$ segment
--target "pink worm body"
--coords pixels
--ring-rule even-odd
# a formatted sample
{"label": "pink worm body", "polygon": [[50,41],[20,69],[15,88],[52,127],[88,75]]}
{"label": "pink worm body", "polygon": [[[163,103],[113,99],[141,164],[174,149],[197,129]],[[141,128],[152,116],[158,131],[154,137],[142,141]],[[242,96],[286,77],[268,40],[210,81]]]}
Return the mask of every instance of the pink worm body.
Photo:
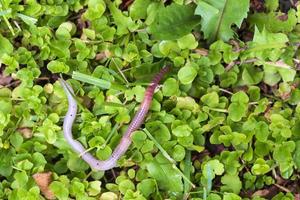
{"label": "pink worm body", "polygon": [[125,154],[131,143],[131,134],[140,127],[144,120],[147,114],[151,104],[155,88],[157,87],[159,82],[164,75],[169,69],[169,67],[164,67],[154,78],[146,90],[144,97],[139,109],[134,117],[125,133],[122,138],[120,142],[115,149],[110,157],[106,160],[99,160],[85,150],[81,143],[73,139],[72,132],[72,126],[74,122],[76,116],[77,110],[77,104],[74,98],[73,99],[74,92],[71,86],[67,82],[62,79],[59,80],[67,96],[68,100],[68,110],[64,119],[63,128],[64,136],[67,141],[73,149],[82,156],[82,159],[90,165],[92,169],[97,170],[102,170],[102,171],[110,169],[117,165],[117,161],[121,156]]}

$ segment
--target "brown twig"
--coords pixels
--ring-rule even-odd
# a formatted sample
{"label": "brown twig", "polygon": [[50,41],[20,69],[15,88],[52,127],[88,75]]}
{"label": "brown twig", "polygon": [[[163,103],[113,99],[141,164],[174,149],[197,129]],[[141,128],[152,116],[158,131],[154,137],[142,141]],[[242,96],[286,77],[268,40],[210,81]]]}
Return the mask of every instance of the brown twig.
{"label": "brown twig", "polygon": [[241,61],[233,61],[231,62],[225,67],[225,71],[229,71],[234,65],[238,65],[242,64],[253,63],[259,60],[256,58],[252,58],[247,60]]}

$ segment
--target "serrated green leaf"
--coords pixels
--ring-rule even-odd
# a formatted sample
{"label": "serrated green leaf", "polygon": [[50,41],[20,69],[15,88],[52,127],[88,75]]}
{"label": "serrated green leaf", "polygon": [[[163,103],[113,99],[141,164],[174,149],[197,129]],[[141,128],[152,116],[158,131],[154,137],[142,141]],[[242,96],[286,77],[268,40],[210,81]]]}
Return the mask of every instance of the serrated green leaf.
{"label": "serrated green leaf", "polygon": [[288,37],[285,34],[281,33],[272,33],[266,30],[264,27],[262,31],[261,31],[256,27],[255,26],[254,38],[253,36],[253,41],[249,43],[249,49],[245,51],[245,53],[252,57],[256,57],[262,60],[266,60],[277,61],[280,57],[282,53],[282,52],[281,48],[285,47],[287,42],[289,41]]}
{"label": "serrated green leaf", "polygon": [[257,26],[259,29],[263,29],[264,27],[268,30],[275,33],[280,32],[288,32],[292,31],[295,27],[297,23],[297,19],[295,10],[294,9],[290,9],[287,15],[287,19],[280,19],[280,17],[285,17],[285,14],[283,13],[269,12],[271,13],[255,13],[249,16],[249,22],[253,25]]}
{"label": "serrated green leaf", "polygon": [[204,37],[211,42],[215,41],[217,39],[221,39],[227,41],[232,37],[234,33],[231,28],[232,24],[234,24],[239,27],[241,26],[243,19],[247,17],[247,13],[249,9],[249,0],[241,0],[237,4],[235,0],[220,0],[216,1],[212,0],[202,0],[198,2],[198,5],[195,11],[195,15],[199,15],[202,17],[201,22],[201,29],[204,33]]}
{"label": "serrated green leaf", "polygon": [[136,29],[137,27],[134,22],[131,18],[124,15],[121,10],[120,10],[116,7],[115,2],[111,2],[110,0],[106,0],[106,4],[109,9],[111,13],[113,18],[114,18],[114,21],[117,26],[117,33],[118,35],[122,35],[126,34],[130,30],[132,31]]}

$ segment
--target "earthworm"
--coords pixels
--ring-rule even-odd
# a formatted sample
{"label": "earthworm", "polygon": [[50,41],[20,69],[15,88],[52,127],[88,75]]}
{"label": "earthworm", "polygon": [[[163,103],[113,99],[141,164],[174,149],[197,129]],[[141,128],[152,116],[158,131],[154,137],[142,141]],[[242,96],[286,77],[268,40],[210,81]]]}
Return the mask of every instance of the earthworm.
{"label": "earthworm", "polygon": [[167,66],[162,68],[160,72],[155,76],[145,92],[144,98],[138,110],[119,143],[111,155],[107,160],[98,160],[85,149],[82,144],[74,139],[72,133],[72,127],[76,116],[77,110],[77,105],[76,100],[72,97],[74,96],[74,92],[71,86],[63,79],[58,79],[63,88],[68,100],[68,110],[64,119],[63,126],[63,130],[64,136],[66,140],[72,148],[76,152],[81,155],[82,159],[89,164],[92,169],[104,171],[116,167],[118,159],[125,154],[131,143],[131,137],[132,133],[140,127],[144,120],[147,114],[150,107],[155,89],[162,78],[164,74],[168,72],[170,68]]}

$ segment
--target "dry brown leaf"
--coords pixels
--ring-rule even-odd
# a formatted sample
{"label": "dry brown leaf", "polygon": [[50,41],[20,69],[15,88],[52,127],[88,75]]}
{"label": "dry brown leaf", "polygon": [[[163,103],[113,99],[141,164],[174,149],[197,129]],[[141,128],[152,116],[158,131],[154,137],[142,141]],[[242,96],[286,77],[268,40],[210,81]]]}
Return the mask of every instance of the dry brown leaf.
{"label": "dry brown leaf", "polygon": [[12,80],[13,80],[11,76],[5,76],[0,74],[0,85],[6,86],[6,85],[10,84]]}
{"label": "dry brown leaf", "polygon": [[45,197],[46,198],[51,200],[56,198],[55,197],[55,196],[51,190],[50,191],[49,185],[51,184],[52,180],[52,172],[43,172],[41,173],[37,173],[33,175],[33,178],[40,189],[42,193]]}
{"label": "dry brown leaf", "polygon": [[208,51],[207,49],[201,48],[197,48],[199,49],[195,49],[194,52],[198,54],[203,56],[207,56],[209,52]]}
{"label": "dry brown leaf", "polygon": [[259,190],[253,193],[252,197],[259,196],[260,197],[264,197],[268,195],[270,193],[268,189],[262,189],[264,190]]}
{"label": "dry brown leaf", "polygon": [[32,137],[33,133],[31,128],[25,127],[20,127],[22,128],[18,128],[19,133],[20,132],[23,137],[27,139]]}

